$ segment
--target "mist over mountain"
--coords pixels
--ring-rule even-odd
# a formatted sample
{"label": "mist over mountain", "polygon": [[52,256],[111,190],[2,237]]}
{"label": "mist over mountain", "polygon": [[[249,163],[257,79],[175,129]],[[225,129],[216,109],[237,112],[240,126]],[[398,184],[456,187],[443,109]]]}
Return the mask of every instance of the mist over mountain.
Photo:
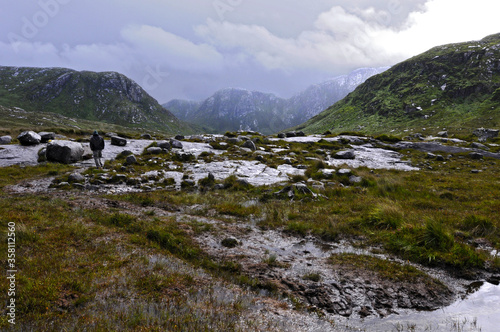
{"label": "mist over mountain", "polygon": [[406,128],[424,127],[471,128],[498,126],[500,122],[500,34],[495,34],[478,41],[451,44],[435,47],[426,52],[395,65],[383,73],[372,77],[358,87],[351,94],[323,112],[315,116],[302,125],[295,128],[311,133],[318,133],[326,131],[336,132],[350,130],[361,130],[372,133],[384,133],[392,130],[400,131]]}
{"label": "mist over mountain", "polygon": [[288,99],[281,98],[272,94],[235,88],[229,88],[218,91],[213,95],[205,100],[200,102],[181,100],[174,100],[162,105],[181,120],[201,126],[207,131],[216,132],[221,132],[239,130],[248,130],[257,131],[268,134],[277,132],[304,122],[346,96],[367,79],[388,69],[388,67],[381,68],[364,68],[356,70],[347,75],[340,76],[319,84],[314,85]]}

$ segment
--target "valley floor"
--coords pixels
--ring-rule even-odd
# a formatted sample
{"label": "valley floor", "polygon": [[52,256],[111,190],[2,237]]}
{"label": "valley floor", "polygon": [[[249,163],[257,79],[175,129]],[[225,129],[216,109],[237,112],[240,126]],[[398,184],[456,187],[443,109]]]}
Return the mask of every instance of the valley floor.
{"label": "valley floor", "polygon": [[[46,163],[34,166],[8,166],[1,169],[2,187],[0,202],[3,220],[16,225],[17,285],[17,330],[106,330],[329,331],[414,331],[419,330],[486,331],[500,313],[486,306],[466,316],[444,308],[463,298],[481,294],[485,303],[498,294],[499,266],[497,252],[500,243],[498,167],[494,158],[471,159],[464,152],[439,161],[415,150],[389,150],[385,143],[349,137],[295,141],[255,139],[257,150],[253,151],[219,137],[211,142],[183,141],[184,149],[153,154],[142,151],[155,142],[137,140],[126,147],[138,157],[137,165],[126,165],[118,155],[124,149],[110,148],[105,170],[94,169],[89,161],[71,166]],[[355,159],[343,160],[334,158],[335,153],[346,149],[354,151]],[[390,167],[368,167],[362,160],[383,163],[377,155],[384,156]],[[438,310],[443,316],[419,316],[414,312]],[[83,182],[76,184],[67,179],[74,173],[83,174]],[[5,316],[0,321],[2,327],[12,327]],[[0,280],[1,289],[8,289],[7,279]],[[6,241],[0,249],[7,253]],[[7,293],[3,292],[0,297],[7,301]]]}

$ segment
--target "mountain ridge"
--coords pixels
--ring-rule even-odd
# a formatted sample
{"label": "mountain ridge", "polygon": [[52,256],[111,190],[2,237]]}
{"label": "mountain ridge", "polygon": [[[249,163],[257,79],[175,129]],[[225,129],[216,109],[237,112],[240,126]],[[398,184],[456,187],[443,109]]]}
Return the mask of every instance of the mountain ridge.
{"label": "mountain ridge", "polygon": [[173,133],[190,131],[190,127],[180,121],[170,112],[163,107],[141,87],[131,79],[122,74],[115,72],[103,72],[79,71],[63,68],[9,67],[0,65],[0,105],[7,107],[19,107],[28,111],[37,112],[51,112],[74,118],[96,121],[101,121],[136,128],[155,129]]}
{"label": "mountain ridge", "polygon": [[199,101],[191,101],[174,99],[162,105],[168,109],[181,120],[200,125],[210,131],[217,132],[240,130],[246,130],[259,131],[265,134],[271,134],[302,123],[342,98],[350,92],[358,85],[369,77],[384,71],[389,67],[381,67],[379,68],[360,68],[347,75],[338,76],[321,83],[315,84],[287,99],[278,97],[274,94],[237,88],[227,88],[219,90],[205,100]]}
{"label": "mountain ridge", "polygon": [[385,72],[370,78],[360,85],[349,95],[303,124],[292,128],[310,133],[362,130],[368,133],[382,133],[390,131],[403,132],[405,128],[437,126],[450,128],[492,126],[499,126],[500,119],[500,33],[486,37],[480,40],[436,46],[425,52],[395,65]]}

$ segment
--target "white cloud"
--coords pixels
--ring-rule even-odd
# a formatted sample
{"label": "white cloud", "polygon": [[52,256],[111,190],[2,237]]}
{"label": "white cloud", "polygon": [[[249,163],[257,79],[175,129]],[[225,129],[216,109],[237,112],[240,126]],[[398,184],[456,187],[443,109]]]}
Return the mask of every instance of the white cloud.
{"label": "white cloud", "polygon": [[363,66],[376,66],[395,63],[422,52],[432,47],[448,43],[479,39],[489,34],[500,32],[500,21],[496,17],[500,11],[500,4],[487,0],[467,1],[445,0],[429,0],[421,11],[415,11],[409,15],[406,22],[400,30],[391,26],[392,14],[390,10],[384,11],[371,8],[349,12],[339,6],[334,6],[330,10],[319,15],[312,29],[303,32],[293,38],[280,38],[262,26],[230,23],[226,21],[221,22],[208,19],[206,24],[196,27],[195,31],[208,42],[219,49],[227,49],[244,53],[267,69],[296,70],[316,70],[333,71],[343,67],[351,68]]}

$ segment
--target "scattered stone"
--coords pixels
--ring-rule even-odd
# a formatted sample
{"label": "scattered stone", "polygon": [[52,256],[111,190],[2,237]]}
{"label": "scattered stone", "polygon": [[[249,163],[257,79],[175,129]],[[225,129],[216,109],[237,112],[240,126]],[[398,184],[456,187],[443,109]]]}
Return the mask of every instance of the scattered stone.
{"label": "scattered stone", "polygon": [[242,142],[243,141],[239,138],[234,137],[230,137],[226,139],[227,143],[234,144],[238,144]]}
{"label": "scattered stone", "polygon": [[276,136],[279,138],[286,138],[286,137],[285,133],[280,133]]}
{"label": "scattered stone", "polygon": [[357,184],[361,183],[363,179],[360,177],[352,175],[352,176],[349,177],[349,182],[352,184]]}
{"label": "scattered stone", "polygon": [[83,182],[85,181],[85,177],[82,174],[78,173],[73,173],[68,176],[68,182],[72,183],[77,182]]}
{"label": "scattered stone", "polygon": [[126,158],[128,156],[133,154],[133,152],[129,150],[124,150],[118,154],[117,157],[118,159],[122,158]]}
{"label": "scattered stone", "polygon": [[336,153],[334,156],[335,159],[355,159],[355,154],[353,150],[347,150],[345,151],[341,151]]}
{"label": "scattered stone", "polygon": [[304,137],[307,135],[302,131],[298,131],[297,133],[296,131],[296,136],[299,137]]}
{"label": "scattered stone", "polygon": [[17,138],[21,145],[26,145],[24,146],[32,145],[36,145],[41,143],[41,136],[36,133],[33,131],[23,131]]}
{"label": "scattered stone", "polygon": [[473,152],[468,154],[469,158],[470,158],[474,160],[480,160],[484,158],[484,155],[480,153],[476,152]]}
{"label": "scattered stone", "polygon": [[473,135],[477,136],[480,142],[484,142],[488,139],[490,139],[495,138],[499,136],[499,130],[492,129],[478,128],[473,133]]}
{"label": "scattered stone", "polygon": [[45,162],[47,161],[46,152],[46,147],[44,147],[38,151],[38,158],[37,160],[40,164],[41,162]]}
{"label": "scattered stone", "polygon": [[429,159],[435,159],[436,157],[436,155],[432,153],[427,153],[426,158]]}
{"label": "scattered stone", "polygon": [[253,151],[256,151],[256,146],[254,142],[250,140],[246,140],[242,146],[242,147],[247,148]]}
{"label": "scattered stone", "polygon": [[482,172],[481,170],[474,169],[470,171],[472,172],[470,173],[474,174],[478,174]]}
{"label": "scattered stone", "polygon": [[52,132],[41,132],[37,134],[39,134],[41,138],[41,143],[46,143],[51,140],[54,140],[56,138],[56,134]]}
{"label": "scattered stone", "polygon": [[111,139],[111,144],[117,146],[126,146],[127,142],[128,141],[124,138],[117,136],[112,136]]}
{"label": "scattered stone", "polygon": [[82,190],[85,189],[85,185],[81,183],[76,182],[72,184],[72,186],[73,188]]}
{"label": "scattered stone", "polygon": [[170,144],[172,148],[181,149],[183,149],[183,145],[179,140],[175,139],[170,139]]}
{"label": "scattered stone", "polygon": [[141,135],[142,140],[143,139],[150,140],[152,139],[152,137],[149,133],[145,133]]}
{"label": "scattered stone", "polygon": [[475,142],[473,142],[472,144],[471,142],[471,147],[473,148],[485,150],[490,150],[490,148],[483,144]]}
{"label": "scattered stone", "polygon": [[221,241],[221,245],[227,248],[234,248],[239,245],[239,243],[237,239],[233,237],[230,237],[226,238]]}
{"label": "scattered stone", "polygon": [[162,149],[169,150],[173,147],[171,146],[170,142],[166,141],[159,141],[158,143],[157,141],[157,146]]}
{"label": "scattered stone", "polygon": [[12,137],[7,135],[5,136],[0,137],[0,145],[6,145],[11,143],[12,141]]}
{"label": "scattered stone", "polygon": [[437,136],[440,137],[448,137],[448,131],[442,131],[438,132]]}
{"label": "scattered stone", "polygon": [[445,161],[445,158],[441,155],[437,155],[436,157],[436,161]]}
{"label": "scattered stone", "polygon": [[133,155],[128,155],[126,158],[126,165],[132,165],[137,163],[137,160],[136,156],[132,154]]}
{"label": "scattered stone", "polygon": [[177,135],[173,138],[175,138],[175,140],[184,140],[185,138],[185,136],[181,135]]}
{"label": "scattered stone", "polygon": [[66,164],[77,162],[81,160],[83,156],[84,150],[81,144],[76,142],[58,140],[48,144],[46,150],[46,155],[48,161],[58,162]]}
{"label": "scattered stone", "polygon": [[113,132],[109,132],[104,135],[107,137],[111,137],[109,138],[116,136],[118,136],[118,134]]}
{"label": "scattered stone", "polygon": [[163,152],[163,149],[159,147],[150,147],[146,149],[149,154],[159,154]]}
{"label": "scattered stone", "polygon": [[297,136],[296,132],[289,132],[285,133],[285,136],[288,138],[292,137],[296,137]]}

